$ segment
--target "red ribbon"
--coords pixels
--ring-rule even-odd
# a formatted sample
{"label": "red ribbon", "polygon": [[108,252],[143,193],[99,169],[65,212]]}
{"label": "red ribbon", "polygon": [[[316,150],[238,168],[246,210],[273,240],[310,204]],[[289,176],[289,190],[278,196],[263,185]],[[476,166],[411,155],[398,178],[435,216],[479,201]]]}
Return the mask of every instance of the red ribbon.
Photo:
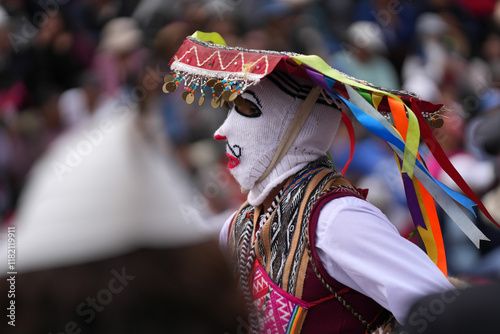
{"label": "red ribbon", "polygon": [[448,174],[464,193],[468,197],[477,204],[479,208],[484,214],[484,215],[500,228],[500,225],[495,221],[477,196],[468,185],[451,163],[427,124],[421,113],[416,100],[414,98],[410,98],[411,108],[416,115],[420,125],[421,136],[437,161],[444,171]]}
{"label": "red ribbon", "polygon": [[350,154],[348,160],[345,165],[341,172],[342,175],[344,175],[348,168],[352,160],[354,152],[355,146],[355,138],[354,129],[351,121],[345,112],[341,112],[341,118],[345,125],[347,129],[349,135],[350,143]]}

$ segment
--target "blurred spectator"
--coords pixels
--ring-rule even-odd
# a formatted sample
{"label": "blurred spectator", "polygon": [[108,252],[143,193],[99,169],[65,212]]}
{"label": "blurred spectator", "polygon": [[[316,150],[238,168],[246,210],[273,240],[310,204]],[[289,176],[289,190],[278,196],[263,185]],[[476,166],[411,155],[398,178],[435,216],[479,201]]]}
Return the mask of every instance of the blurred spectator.
{"label": "blurred spectator", "polygon": [[[267,2],[263,1],[257,12],[257,23],[259,27],[262,27],[272,42],[272,49],[278,51],[292,50],[296,49],[291,46],[294,37],[292,33],[295,26],[295,15],[292,4],[285,2],[275,1]],[[252,22],[247,18],[247,22],[252,26]]]}
{"label": "blurred spectator", "polygon": [[80,78],[79,87],[73,88],[62,93],[60,98],[58,107],[60,112],[61,122],[65,128],[70,128],[76,126],[85,122],[102,107],[108,97],[102,93],[98,76],[94,73],[89,71],[81,75]]}
{"label": "blurred spectator", "polygon": [[478,125],[475,129],[475,133],[471,134],[476,139],[478,143],[483,149],[486,153],[492,156],[497,156],[500,152],[500,133],[498,130],[500,126],[500,104],[496,108],[492,109],[487,112],[481,117],[479,117]]}
{"label": "blurred spectator", "polygon": [[416,20],[422,9],[422,2],[409,1],[403,0],[399,1],[387,0],[363,0],[358,1],[353,11],[353,21],[370,21],[376,23],[382,31],[383,39],[388,49],[387,56],[399,72],[404,59],[411,48],[411,43],[414,37]]}
{"label": "blurred spectator", "polygon": [[185,21],[174,21],[164,26],[156,35],[153,45],[153,49],[158,58],[163,60],[167,63],[173,57],[178,48],[183,42],[186,37],[192,34],[194,29],[193,25]]}
{"label": "blurred spectator", "polygon": [[[190,153],[190,146],[193,145],[193,151],[196,150],[196,141],[204,142],[207,138],[211,139],[203,145],[214,151],[220,149],[211,138],[213,133],[225,116],[221,110],[215,110],[205,103],[206,112],[200,112],[196,107],[186,104],[180,97],[182,90],[178,90],[168,94],[161,94],[155,103],[157,110],[160,110],[165,131],[169,138],[177,148],[177,152],[182,162],[194,173],[199,165],[196,161],[199,154],[195,153]],[[162,60],[158,65],[167,72],[168,65],[166,64],[172,57],[182,43],[185,37],[193,33],[193,24],[183,21],[175,21],[162,28],[157,35],[154,41],[154,49],[156,57]],[[216,161],[216,154],[214,154],[211,159]]]}
{"label": "blurred spectator", "polygon": [[12,158],[13,160],[12,144],[8,135],[4,128],[0,126],[0,217],[6,216],[13,206],[14,194],[12,182],[12,177],[10,173],[12,169]]}
{"label": "blurred spectator", "polygon": [[[450,46],[454,43],[456,50],[465,50],[457,45],[465,46],[465,44],[469,44],[468,49],[464,55],[472,55],[476,54],[476,50],[480,50],[480,45],[486,32],[490,29],[488,19],[479,15],[475,17],[475,13],[469,10],[465,4],[468,0],[459,1],[445,0],[427,0],[424,6],[424,12],[430,12],[439,14],[451,29],[449,33],[453,40],[449,39],[448,43]],[[481,1],[474,1],[477,3]]]}
{"label": "blurred spectator", "polygon": [[11,20],[4,8],[0,5],[0,118],[8,122],[12,121],[18,111],[27,105],[27,101],[29,98],[29,94],[23,81],[25,74],[26,63],[28,60],[25,53],[15,49],[12,46],[13,33],[11,29]]}
{"label": "blurred spectator", "polygon": [[96,53],[93,66],[94,70],[99,76],[103,93],[112,96],[116,95],[120,89],[134,82],[138,73],[142,70],[141,66],[143,65],[148,54],[148,50],[142,47],[142,33],[134,19],[123,17],[121,18],[116,18],[107,23],[102,32],[101,40]]}
{"label": "blurred spectator", "polygon": [[337,1],[321,1],[320,4],[322,7],[328,29],[336,40],[331,42],[335,43],[331,46],[332,50],[338,50],[338,41],[341,40],[348,28],[352,22],[352,13],[356,4],[355,2],[348,0],[339,0]]}
{"label": "blurred spectator", "polygon": [[[482,152],[482,156],[487,156],[491,162],[495,164],[496,178],[496,182],[481,198],[484,204],[496,221],[500,221],[500,212],[498,204],[500,200],[500,186],[498,182],[500,174],[500,136],[498,131],[500,124],[500,104],[493,105],[482,114],[474,119],[468,132],[476,147]],[[480,218],[484,221],[486,226],[490,229],[490,238],[494,238],[491,244],[485,245],[488,252],[474,270],[474,274],[480,276],[487,276],[500,277],[500,237],[497,229],[493,228],[487,219],[481,215]]]}
{"label": "blurred spectator", "polygon": [[486,88],[480,100],[478,98],[479,108],[479,114],[469,120],[466,129],[466,146],[469,152],[470,152],[478,158],[484,160],[494,160],[496,155],[497,150],[495,150],[497,137],[494,135],[498,132],[493,128],[497,123],[498,114],[500,109],[500,90],[495,88]]}
{"label": "blurred spectator", "polygon": [[79,8],[81,11],[79,16],[83,18],[85,26],[92,31],[100,32],[105,25],[114,18],[125,16],[130,16],[133,12],[140,0],[91,0],[83,3],[83,6]]}
{"label": "blurred spectator", "polygon": [[249,30],[244,36],[243,39],[243,44],[245,48],[251,49],[272,50],[272,41],[268,35],[264,30],[260,29]]}
{"label": "blurred spectator", "polygon": [[370,83],[384,87],[396,89],[400,87],[399,86],[397,73],[393,65],[382,55],[387,52],[387,48],[383,38],[381,29],[374,22],[361,21],[352,24],[347,31],[346,44],[344,49],[335,53],[331,60],[332,66],[347,74]]}
{"label": "blurred spectator", "polygon": [[442,43],[443,36],[447,33],[447,26],[438,14],[430,13],[425,13],[420,16],[416,24],[416,33],[418,39],[416,45],[418,51],[407,57],[404,63],[402,71],[402,77],[404,82],[418,76],[423,75],[439,85],[442,81],[444,77],[444,72],[446,67],[447,57],[446,49]]}
{"label": "blurred spectator", "polygon": [[[443,127],[433,130],[436,137],[445,152],[454,166],[471,188],[478,196],[482,196],[491,186],[495,181],[495,173],[493,164],[489,161],[481,161],[464,149],[464,129],[466,125],[464,116],[455,111],[450,111],[442,115],[447,117]],[[478,250],[465,236],[446,214],[440,210],[441,221],[444,241],[447,252],[447,259],[450,275],[464,275],[471,274],[479,264],[484,253],[495,247],[497,242],[496,238],[497,232],[493,230],[487,232],[481,219],[476,219],[476,223],[481,225],[487,236],[494,240],[491,245],[482,244],[482,251]],[[434,177],[452,189],[460,192],[459,188],[443,170],[438,165],[433,156],[430,154],[424,158],[431,173]]]}
{"label": "blurred spectator", "polygon": [[11,186],[12,194],[11,202],[13,205],[10,209],[14,208],[17,202],[17,198],[34,163],[43,153],[48,146],[62,133],[62,127],[60,121],[58,105],[59,93],[51,89],[43,90],[43,95],[40,100],[41,106],[38,108],[34,108],[22,111],[13,121],[9,123],[6,132],[8,136],[7,141],[10,145],[10,149],[5,152],[10,158],[9,168],[5,172],[9,177],[8,184]]}
{"label": "blurred spectator", "polygon": [[29,50],[30,56],[33,61],[26,79],[26,84],[33,95],[37,104],[43,103],[46,93],[48,89],[60,91],[71,88],[76,86],[76,79],[83,66],[78,60],[78,50],[77,46],[78,40],[68,29],[64,20],[61,12],[47,12],[45,24],[40,25],[38,32]]}
{"label": "blurred spectator", "polygon": [[[361,187],[366,187],[370,188],[368,200],[379,207],[397,227],[400,232],[405,235],[408,233],[408,213],[402,209],[405,204],[403,189],[394,180],[399,178],[393,155],[389,149],[372,136],[355,121],[356,147],[351,164],[347,172],[350,179]],[[342,50],[334,53],[331,59],[332,66],[352,76],[380,86],[399,89],[398,76],[394,66],[383,56],[388,50],[383,38],[382,31],[376,23],[367,21],[359,21],[352,24],[347,31],[347,43],[343,45]],[[343,140],[336,139],[332,148],[332,154],[337,164],[337,169],[341,170],[347,160],[349,153],[349,138],[344,135]],[[379,162],[376,164],[366,164],[366,160]],[[388,193],[386,189],[392,189]]]}
{"label": "blurred spectator", "polygon": [[470,80],[468,74],[468,64],[465,57],[470,53],[463,34],[456,32],[456,27],[440,14],[425,12],[418,18],[416,26],[416,38],[414,52],[405,59],[402,70],[403,86],[427,97],[432,101],[442,103],[450,109],[467,113],[463,116],[468,118],[471,110],[462,108],[459,103],[470,90]]}

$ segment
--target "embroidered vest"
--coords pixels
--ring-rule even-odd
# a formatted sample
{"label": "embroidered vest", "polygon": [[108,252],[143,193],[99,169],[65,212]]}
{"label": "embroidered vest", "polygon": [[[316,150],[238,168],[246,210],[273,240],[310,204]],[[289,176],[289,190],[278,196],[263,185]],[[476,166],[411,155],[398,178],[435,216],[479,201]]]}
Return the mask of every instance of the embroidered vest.
{"label": "embroidered vest", "polygon": [[315,232],[320,210],[327,203],[336,198],[347,196],[365,197],[338,173],[333,171],[326,163],[324,159],[320,160],[307,166],[286,184],[271,206],[270,210],[260,221],[261,207],[253,207],[247,203],[243,204],[233,220],[229,233],[228,247],[235,272],[240,278],[243,291],[252,300],[253,308],[250,313],[250,322],[257,322],[259,333],[366,333],[380,325],[387,317],[387,311],[370,298],[338,282],[327,273],[320,260],[315,247]]}

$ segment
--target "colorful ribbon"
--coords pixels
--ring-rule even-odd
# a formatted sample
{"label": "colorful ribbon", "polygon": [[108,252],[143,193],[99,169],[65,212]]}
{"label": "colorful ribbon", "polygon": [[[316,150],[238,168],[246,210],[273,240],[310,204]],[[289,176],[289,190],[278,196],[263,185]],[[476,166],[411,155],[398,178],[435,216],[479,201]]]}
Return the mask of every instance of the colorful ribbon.
{"label": "colorful ribbon", "polygon": [[[479,201],[472,201],[468,198],[452,190],[434,178],[418,158],[418,149],[420,138],[421,121],[425,121],[419,112],[415,113],[402,102],[400,98],[392,94],[367,86],[345,77],[337,71],[333,69],[320,58],[316,56],[291,57],[299,64],[303,63],[324,75],[322,80],[318,74],[309,75],[314,81],[323,86],[323,79],[330,94],[342,100],[350,108],[354,115],[361,124],[370,131],[387,142],[401,161],[400,169],[407,198],[408,207],[426,248],[427,253],[445,275],[447,274],[446,261],[440,226],[434,204],[434,199],[478,248],[481,240],[489,240],[474,224],[456,203],[458,203],[475,215],[473,207]],[[385,95],[387,100],[395,126],[394,128],[377,110]],[[346,98],[333,89],[334,84],[338,81],[344,84],[348,97]],[[424,140],[428,135],[427,130],[424,134]],[[314,71],[309,70],[308,74]]]}
{"label": "colorful ribbon", "polygon": [[[476,246],[479,247],[479,240],[489,240],[473,223],[458,206],[455,201],[474,214],[473,206],[476,204],[468,198],[452,190],[434,178],[420,161],[417,159],[414,172],[417,178],[443,209],[455,222]],[[346,85],[351,102],[339,96],[348,106],[359,121],[369,130],[386,141],[397,155],[402,159],[405,145],[402,139],[389,122],[352,88]]]}

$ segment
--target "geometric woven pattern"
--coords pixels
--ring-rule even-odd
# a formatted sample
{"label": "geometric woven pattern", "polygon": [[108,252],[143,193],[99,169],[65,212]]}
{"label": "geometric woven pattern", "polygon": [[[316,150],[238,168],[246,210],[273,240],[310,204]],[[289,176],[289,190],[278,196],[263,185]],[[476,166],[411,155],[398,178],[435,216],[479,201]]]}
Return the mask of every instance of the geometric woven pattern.
{"label": "geometric woven pattern", "polygon": [[253,288],[253,303],[259,318],[260,333],[279,334],[293,333],[300,329],[300,324],[304,318],[307,311],[305,307],[304,302],[288,294],[274,285],[265,272],[262,266],[256,261],[258,266],[254,269]]}

